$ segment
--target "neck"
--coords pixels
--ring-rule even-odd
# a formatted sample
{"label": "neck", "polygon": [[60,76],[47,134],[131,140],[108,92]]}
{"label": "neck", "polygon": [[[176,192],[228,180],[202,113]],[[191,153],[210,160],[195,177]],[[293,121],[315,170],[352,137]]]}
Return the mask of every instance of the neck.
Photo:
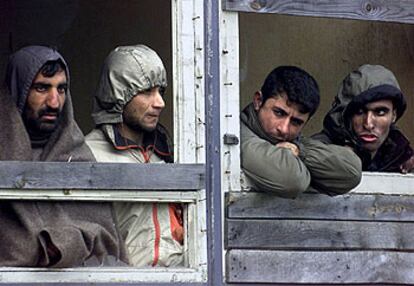
{"label": "neck", "polygon": [[32,147],[35,148],[41,147],[45,145],[48,141],[51,135],[52,134],[46,133],[41,134],[28,132],[29,137],[31,142]]}
{"label": "neck", "polygon": [[133,141],[134,142],[138,145],[143,145],[143,140],[144,136],[143,132],[140,132],[136,130],[130,128],[128,125],[120,123],[118,126],[119,127],[118,129],[121,135],[126,138]]}

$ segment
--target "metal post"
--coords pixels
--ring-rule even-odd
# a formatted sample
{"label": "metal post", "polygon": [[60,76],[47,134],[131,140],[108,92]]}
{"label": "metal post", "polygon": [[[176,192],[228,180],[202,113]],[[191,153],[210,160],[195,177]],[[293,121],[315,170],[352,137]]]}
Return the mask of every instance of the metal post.
{"label": "metal post", "polygon": [[223,284],[222,237],[221,181],[220,142],[220,91],[219,38],[219,4],[217,0],[204,0],[204,18],[205,23],[204,27],[205,51],[205,81],[206,147],[206,170],[207,224],[208,234],[207,238],[208,252],[208,285],[218,286]]}

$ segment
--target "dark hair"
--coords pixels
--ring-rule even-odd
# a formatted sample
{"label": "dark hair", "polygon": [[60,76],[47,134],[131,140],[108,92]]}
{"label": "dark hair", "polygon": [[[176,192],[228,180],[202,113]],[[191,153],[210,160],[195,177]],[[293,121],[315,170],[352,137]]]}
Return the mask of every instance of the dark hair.
{"label": "dark hair", "polygon": [[320,99],[319,88],[315,79],[305,71],[295,66],[281,66],[276,68],[267,76],[261,89],[263,103],[270,98],[281,94],[282,93],[287,93],[288,101],[299,105],[301,109],[300,112],[305,113],[310,113],[310,117],[315,113],[319,105]]}
{"label": "dark hair", "polygon": [[52,77],[58,72],[62,70],[66,72],[66,67],[62,60],[60,59],[56,59],[58,60],[48,61],[41,67],[39,72],[45,77]]}

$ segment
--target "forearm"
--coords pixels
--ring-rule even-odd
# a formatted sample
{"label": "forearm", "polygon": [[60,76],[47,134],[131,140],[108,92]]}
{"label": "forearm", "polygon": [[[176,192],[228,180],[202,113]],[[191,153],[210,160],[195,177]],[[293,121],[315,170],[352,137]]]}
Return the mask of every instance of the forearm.
{"label": "forearm", "polygon": [[312,179],[311,183],[312,187],[324,193],[332,195],[344,194],[357,186],[361,179],[362,166],[359,157],[349,148],[331,144],[327,144],[308,138],[302,138],[302,150],[300,156],[311,174]]}
{"label": "forearm", "polygon": [[286,197],[295,197],[299,194],[307,189],[310,183],[310,174],[305,165],[297,156],[293,155],[292,151],[286,148],[278,147],[264,140],[255,140],[255,143],[250,142],[242,144],[242,167],[246,175],[252,182],[254,188],[273,193],[279,196]]}

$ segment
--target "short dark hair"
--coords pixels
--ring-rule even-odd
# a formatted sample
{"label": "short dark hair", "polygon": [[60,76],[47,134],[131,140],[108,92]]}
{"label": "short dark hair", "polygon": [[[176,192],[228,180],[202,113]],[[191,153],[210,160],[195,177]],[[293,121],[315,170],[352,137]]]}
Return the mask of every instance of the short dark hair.
{"label": "short dark hair", "polygon": [[305,113],[310,113],[310,117],[315,113],[319,105],[320,99],[319,88],[315,79],[305,71],[295,66],[280,66],[276,68],[267,76],[261,89],[263,103],[270,98],[281,94],[282,93],[287,93],[288,101],[299,105],[301,109],[300,112]]}
{"label": "short dark hair", "polygon": [[45,77],[52,77],[58,72],[62,70],[66,72],[66,66],[61,59],[56,59],[58,60],[48,61],[40,68],[39,72]]}

